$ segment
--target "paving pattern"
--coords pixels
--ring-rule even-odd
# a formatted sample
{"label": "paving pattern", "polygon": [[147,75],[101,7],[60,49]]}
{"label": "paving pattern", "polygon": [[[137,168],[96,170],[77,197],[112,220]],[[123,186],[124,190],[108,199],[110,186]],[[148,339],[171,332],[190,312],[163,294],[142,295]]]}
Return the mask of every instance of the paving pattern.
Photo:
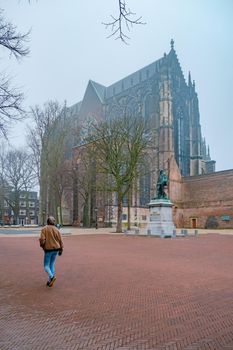
{"label": "paving pattern", "polygon": [[211,234],[202,236],[171,239],[162,239],[149,237],[101,235],[77,236],[64,237],[65,247],[64,254],[57,258],[56,265],[57,280],[53,288],[46,288],[46,277],[42,267],[43,253],[38,244],[38,238],[32,237],[12,238],[14,237],[0,238],[0,350],[74,350],[78,349],[91,350],[204,350],[233,350],[233,236]]}

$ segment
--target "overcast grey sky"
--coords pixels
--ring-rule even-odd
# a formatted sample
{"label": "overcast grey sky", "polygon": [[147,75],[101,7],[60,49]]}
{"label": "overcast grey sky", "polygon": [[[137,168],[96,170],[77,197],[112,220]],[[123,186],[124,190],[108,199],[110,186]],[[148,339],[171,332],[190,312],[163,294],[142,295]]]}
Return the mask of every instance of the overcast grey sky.
{"label": "overcast grey sky", "polygon": [[[26,107],[37,104],[41,105],[49,99],[55,99],[62,103],[66,100],[68,106],[82,100],[89,78],[107,86],[162,57],[165,52],[169,53],[171,37],[175,40],[175,47],[185,78],[189,70],[196,83],[196,88],[199,98],[199,102],[202,130],[203,135],[210,146],[211,157],[216,160],[216,170],[221,170],[233,168],[233,24],[233,0],[126,0],[130,8],[144,19],[147,25],[132,27],[130,35],[130,45],[125,45],[119,40],[110,39],[106,38],[109,33],[101,23],[110,20],[110,14],[117,14],[117,0],[95,0],[91,1],[71,0],[31,0],[30,4],[25,0],[2,0],[0,5],[5,11],[5,17],[16,25],[21,32],[26,31],[31,28],[30,43],[31,55],[17,64],[14,59],[7,56],[1,56],[1,63],[2,69],[14,77],[14,84],[22,88],[26,96],[25,103]],[[25,127],[17,123],[12,131],[11,141],[15,144],[22,144],[24,140],[24,133]]]}

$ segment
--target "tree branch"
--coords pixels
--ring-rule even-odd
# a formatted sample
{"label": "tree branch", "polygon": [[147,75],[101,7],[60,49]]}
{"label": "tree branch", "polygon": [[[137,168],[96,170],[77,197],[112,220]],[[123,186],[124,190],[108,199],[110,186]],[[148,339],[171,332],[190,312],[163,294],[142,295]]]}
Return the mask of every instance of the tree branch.
{"label": "tree branch", "polygon": [[139,25],[137,24],[143,25],[147,23],[141,21],[142,17],[141,16],[135,19],[131,18],[136,15],[136,14],[131,11],[131,10],[126,8],[126,4],[125,0],[118,0],[119,12],[118,17],[115,17],[111,15],[112,20],[110,22],[106,22],[101,23],[104,24],[106,28],[106,29],[110,28],[112,32],[107,38],[114,37],[115,37],[116,40],[119,39],[126,44],[128,44],[127,40],[131,39],[125,34],[125,30],[129,32],[133,25]]}
{"label": "tree branch", "polygon": [[29,54],[29,48],[25,47],[24,45],[27,41],[28,43],[28,38],[30,31],[24,34],[17,32],[17,28],[14,26],[9,22],[5,22],[4,17],[3,19],[2,12],[3,12],[0,8],[0,45],[4,47],[9,50],[12,55],[17,59],[18,59]]}

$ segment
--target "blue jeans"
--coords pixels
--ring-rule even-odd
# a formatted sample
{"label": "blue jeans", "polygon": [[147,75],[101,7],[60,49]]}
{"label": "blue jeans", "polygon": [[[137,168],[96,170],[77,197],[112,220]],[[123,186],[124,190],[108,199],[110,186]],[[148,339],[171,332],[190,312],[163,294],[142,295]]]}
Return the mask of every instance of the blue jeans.
{"label": "blue jeans", "polygon": [[44,269],[47,274],[48,274],[49,280],[49,282],[54,275],[54,266],[55,262],[58,252],[59,251],[49,251],[44,253]]}

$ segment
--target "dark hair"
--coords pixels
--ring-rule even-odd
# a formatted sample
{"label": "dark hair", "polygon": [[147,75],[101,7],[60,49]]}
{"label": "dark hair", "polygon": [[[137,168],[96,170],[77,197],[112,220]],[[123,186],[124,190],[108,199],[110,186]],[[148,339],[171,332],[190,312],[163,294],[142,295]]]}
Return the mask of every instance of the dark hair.
{"label": "dark hair", "polygon": [[47,225],[55,225],[55,218],[53,216],[49,216],[47,220]]}

